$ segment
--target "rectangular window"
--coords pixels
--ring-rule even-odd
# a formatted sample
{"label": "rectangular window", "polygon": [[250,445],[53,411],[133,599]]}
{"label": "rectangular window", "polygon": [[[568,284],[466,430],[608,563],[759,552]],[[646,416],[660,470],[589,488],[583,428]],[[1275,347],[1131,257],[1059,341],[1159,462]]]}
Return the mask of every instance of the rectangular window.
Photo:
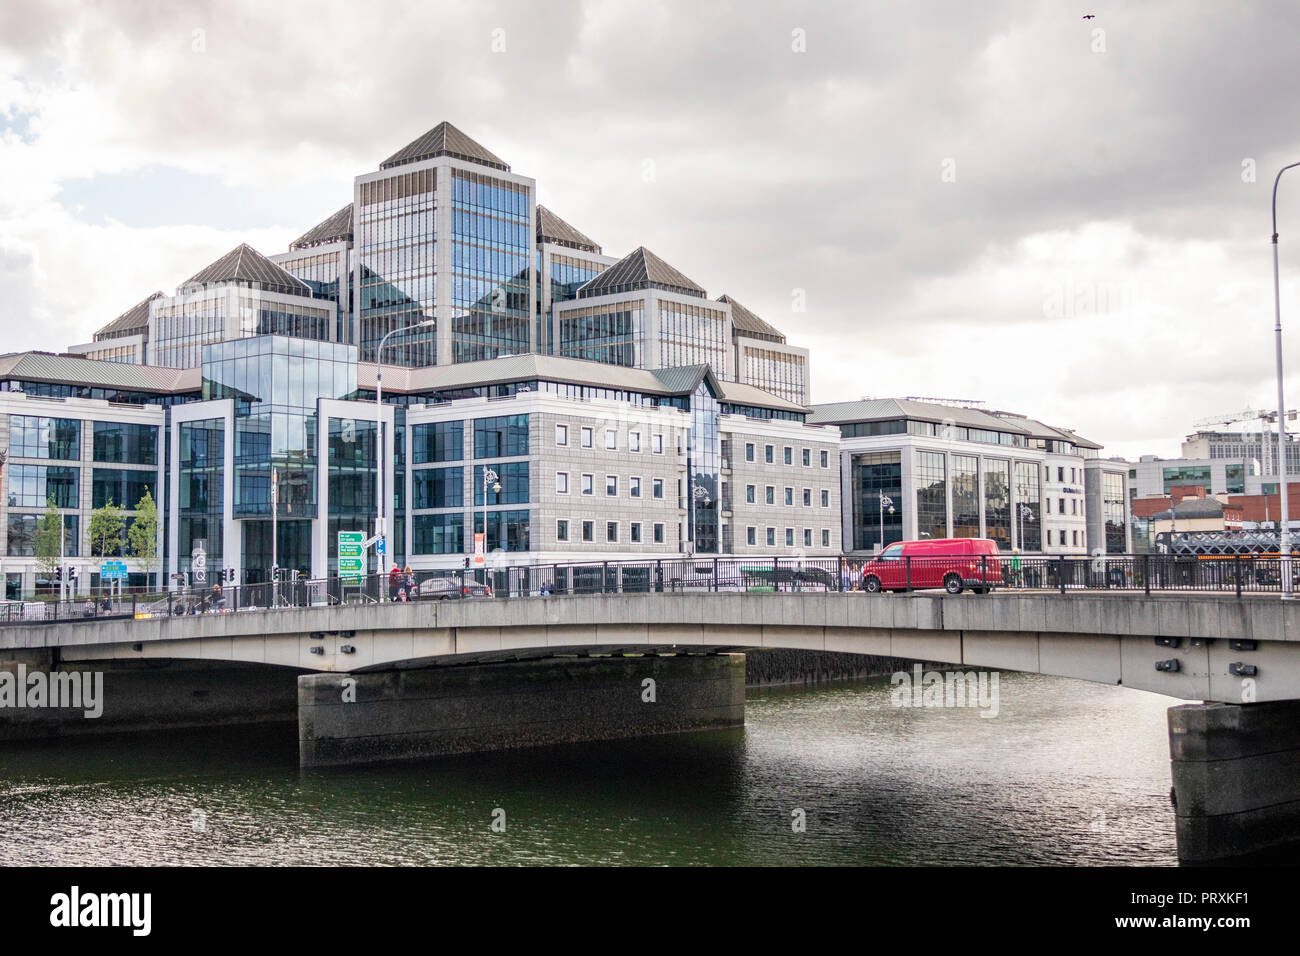
{"label": "rectangular window", "polygon": [[756,486],[751,484],[746,486],[746,503],[752,504],[756,502]]}
{"label": "rectangular window", "polygon": [[831,546],[830,535],[830,531],[827,529],[822,529],[822,544],[823,548],[828,548]]}
{"label": "rectangular window", "polygon": [[97,421],[93,423],[93,458],[98,462],[150,465],[157,465],[157,426]]}
{"label": "rectangular window", "polygon": [[812,503],[812,490],[809,488],[803,488],[803,505],[806,507],[811,507]]}
{"label": "rectangular window", "polygon": [[811,450],[808,448],[802,448],[802,463],[804,467],[809,467],[811,464]]}
{"label": "rectangular window", "polygon": [[1071,513],[1077,516],[1078,512],[1078,499],[1071,499]]}
{"label": "rectangular window", "polygon": [[746,443],[745,449],[746,459],[747,462],[753,462],[755,459],[755,445],[752,443]]}
{"label": "rectangular window", "polygon": [[804,547],[812,547],[813,542],[812,539],[812,530],[806,528],[804,531]]}
{"label": "rectangular window", "polygon": [[820,465],[823,469],[829,467],[829,456],[827,450],[822,450],[820,453]]}
{"label": "rectangular window", "polygon": [[66,460],[80,460],[80,421],[72,419],[53,418],[34,416],[10,415],[9,456],[14,457]]}
{"label": "rectangular window", "polygon": [[766,530],[767,545],[770,547],[774,547],[776,542],[775,535],[775,528],[769,526]]}
{"label": "rectangular window", "polygon": [[592,495],[594,492],[594,475],[590,474],[581,474],[581,494],[586,495]]}
{"label": "rectangular window", "polygon": [[765,445],[765,463],[774,463],[774,445]]}
{"label": "rectangular window", "polygon": [[582,427],[580,435],[581,445],[582,448],[593,448],[593,429],[590,427]]}
{"label": "rectangular window", "polygon": [[525,414],[474,419],[474,453],[476,458],[512,457],[527,455],[529,451],[529,416]]}
{"label": "rectangular window", "polygon": [[662,478],[654,478],[652,484],[652,494],[655,499],[662,499],[664,496],[664,483]]}
{"label": "rectangular window", "polygon": [[1078,547],[1078,531],[1074,530],[1072,533],[1072,542],[1073,546]]}
{"label": "rectangular window", "polygon": [[639,432],[629,432],[628,443],[628,448],[629,452],[639,453],[641,450],[641,436]]}
{"label": "rectangular window", "polygon": [[569,494],[569,476],[567,472],[556,472],[556,484],[555,489],[557,494]]}
{"label": "rectangular window", "polygon": [[653,526],[653,539],[654,543],[664,543],[664,524],[660,523],[655,523]]}
{"label": "rectangular window", "polygon": [[413,516],[412,537],[412,552],[416,554],[462,554],[465,550],[465,524],[463,514],[458,512],[438,514],[421,514]]}
{"label": "rectangular window", "polygon": [[[157,500],[158,496],[153,494],[156,473],[152,471],[102,468],[94,468],[92,472],[92,507],[96,508],[103,507],[111,499],[116,506],[132,511],[147,491]],[[45,466],[28,466],[14,465],[14,469],[26,467],[31,468]],[[66,470],[50,468],[51,471]]]}
{"label": "rectangular window", "polygon": [[569,539],[569,523],[567,519],[558,519],[556,525],[556,540],[559,542],[567,542]]}
{"label": "rectangular window", "polygon": [[765,486],[765,503],[768,505],[775,505],[775,490],[774,486]]}
{"label": "rectangular window", "polygon": [[633,498],[641,498],[641,485],[642,479],[639,477],[629,477],[629,495]]}
{"label": "rectangular window", "polygon": [[747,529],[747,544],[751,546],[756,545],[756,528],[750,525]]}
{"label": "rectangular window", "polygon": [[641,536],[641,530],[642,526],[640,522],[634,522],[630,524],[630,540],[634,543],[640,543],[642,539]]}
{"label": "rectangular window", "polygon": [[618,480],[617,476],[607,474],[606,491],[607,496],[617,496],[618,492]]}
{"label": "rectangular window", "polygon": [[[448,468],[417,469],[412,471],[414,504],[415,509],[462,507],[464,497],[464,467]],[[330,505],[332,514],[336,504],[337,492],[344,492],[344,503],[347,507],[363,509],[373,506],[375,494],[372,475],[372,480],[360,487],[358,496],[348,496],[341,485],[331,484]]]}
{"label": "rectangular window", "polygon": [[582,541],[587,542],[592,542],[594,539],[594,522],[590,521],[582,521]]}
{"label": "rectangular window", "polygon": [[450,421],[419,424],[412,427],[413,446],[413,460],[415,464],[420,464],[463,460],[464,454],[464,430],[462,421]]}
{"label": "rectangular window", "polygon": [[792,528],[787,528],[785,531],[785,541],[787,547],[793,547],[794,543],[794,532]]}
{"label": "rectangular window", "polygon": [[1064,483],[1065,480],[1064,475],[1064,467],[1058,467],[1058,483]]}
{"label": "rectangular window", "polygon": [[611,429],[607,429],[605,432],[605,450],[617,450],[617,430]]}
{"label": "rectangular window", "polygon": [[792,465],[792,448],[789,446],[785,446],[783,450],[783,460],[785,465]]}
{"label": "rectangular window", "polygon": [[1059,498],[1058,501],[1059,502],[1058,513],[1063,515],[1065,512],[1065,498]]}
{"label": "rectangular window", "polygon": [[[8,507],[44,508],[51,499],[58,508],[79,508],[79,467],[14,464],[9,464],[8,469]],[[122,473],[112,469],[95,469],[114,475],[113,490],[118,488],[118,477]],[[152,472],[138,472],[143,478],[152,478]],[[134,507],[137,497],[128,507]]]}
{"label": "rectangular window", "polygon": [[660,433],[653,434],[652,449],[653,454],[663,454],[663,435]]}
{"label": "rectangular window", "polygon": [[618,542],[618,522],[607,522],[606,536],[607,542]]}
{"label": "rectangular window", "polygon": [[784,490],[784,502],[786,506],[793,506],[794,502],[793,487],[786,487]]}
{"label": "rectangular window", "polygon": [[826,508],[830,507],[830,495],[828,489],[823,489],[821,492],[821,507]]}
{"label": "rectangular window", "polygon": [[558,446],[567,446],[568,442],[568,426],[563,424],[557,424],[555,427],[555,444]]}

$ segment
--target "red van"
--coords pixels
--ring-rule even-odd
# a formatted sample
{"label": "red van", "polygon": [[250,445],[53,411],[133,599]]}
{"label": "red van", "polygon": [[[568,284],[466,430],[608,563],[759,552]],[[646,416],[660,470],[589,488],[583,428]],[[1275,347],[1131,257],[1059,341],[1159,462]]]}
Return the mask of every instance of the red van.
{"label": "red van", "polygon": [[925,588],[943,588],[952,594],[958,594],[966,587],[979,594],[986,593],[1003,580],[997,542],[983,538],[961,538],[957,539],[929,539],[891,544],[863,568],[861,580],[863,590],[873,592]]}

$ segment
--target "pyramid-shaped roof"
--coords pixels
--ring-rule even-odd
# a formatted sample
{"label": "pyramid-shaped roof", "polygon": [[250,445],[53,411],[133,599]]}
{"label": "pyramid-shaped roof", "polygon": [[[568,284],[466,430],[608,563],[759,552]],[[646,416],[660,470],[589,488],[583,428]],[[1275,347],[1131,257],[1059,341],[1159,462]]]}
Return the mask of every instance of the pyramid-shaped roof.
{"label": "pyramid-shaped roof", "polygon": [[386,169],[406,164],[418,162],[440,156],[447,156],[505,171],[510,168],[504,161],[445,120],[389,157],[380,164],[380,169]]}
{"label": "pyramid-shaped roof", "polygon": [[546,242],[577,249],[597,254],[601,254],[601,247],[574,227],[544,206],[537,205],[537,243]]}
{"label": "pyramid-shaped roof", "polygon": [[246,243],[237,247],[184,282],[181,288],[218,284],[255,284],[269,291],[310,296],[312,291],[306,283],[289,273]]}
{"label": "pyramid-shaped roof", "polygon": [[161,291],[157,291],[94,333],[93,341],[116,338],[137,334],[147,329],[150,312],[150,302],[165,295]]}
{"label": "pyramid-shaped roof", "polygon": [[724,293],[717,301],[730,304],[733,326],[736,335],[778,342],[783,344],[787,341],[784,334],[729,296]]}
{"label": "pyramid-shaped roof", "polygon": [[290,245],[290,250],[299,250],[343,240],[351,241],[353,237],[353,204],[350,203],[294,240]]}
{"label": "pyramid-shaped roof", "polygon": [[641,289],[656,288],[691,296],[705,297],[705,290],[692,280],[644,247],[639,247],[604,272],[581,287],[578,292],[580,299]]}

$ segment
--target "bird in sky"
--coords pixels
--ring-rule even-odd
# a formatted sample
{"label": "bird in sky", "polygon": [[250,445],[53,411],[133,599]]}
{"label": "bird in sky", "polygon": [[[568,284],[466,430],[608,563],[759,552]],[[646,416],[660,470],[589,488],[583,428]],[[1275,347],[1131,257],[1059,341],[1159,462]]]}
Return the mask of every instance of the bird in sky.
{"label": "bird in sky", "polygon": [[1095,15],[1090,14],[1088,15],[1084,15],[1083,14],[1082,19],[1091,19],[1095,18]]}

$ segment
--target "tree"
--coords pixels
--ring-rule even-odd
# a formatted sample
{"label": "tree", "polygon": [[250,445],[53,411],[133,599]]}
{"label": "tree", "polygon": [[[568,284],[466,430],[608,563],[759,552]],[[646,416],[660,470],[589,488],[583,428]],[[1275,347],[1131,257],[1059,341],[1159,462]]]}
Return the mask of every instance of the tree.
{"label": "tree", "polygon": [[63,526],[63,518],[52,498],[48,498],[46,512],[38,519],[33,544],[33,552],[38,566],[48,577],[52,577],[60,563]]}
{"label": "tree", "polygon": [[157,542],[158,526],[158,514],[156,504],[148,488],[135,507],[136,516],[128,531],[128,545],[130,555],[138,560],[147,574],[152,576],[159,565],[159,558]]}
{"label": "tree", "polygon": [[92,512],[89,527],[89,535],[92,556],[115,556],[120,550],[122,545],[123,513],[110,498],[102,507],[96,509]]}

